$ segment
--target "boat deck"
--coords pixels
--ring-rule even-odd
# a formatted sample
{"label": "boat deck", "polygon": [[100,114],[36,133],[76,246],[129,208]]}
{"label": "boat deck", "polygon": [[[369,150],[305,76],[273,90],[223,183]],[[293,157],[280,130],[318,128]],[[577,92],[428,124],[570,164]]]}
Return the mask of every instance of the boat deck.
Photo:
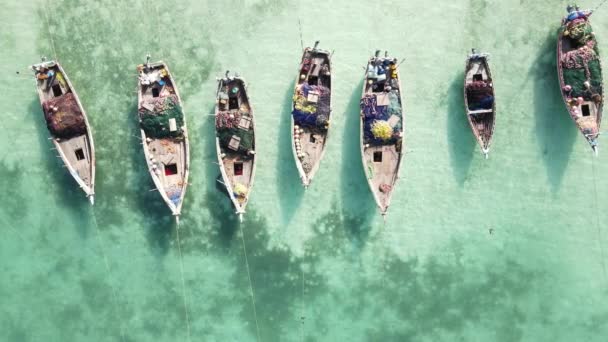
{"label": "boat deck", "polygon": [[[371,146],[364,148],[363,157],[366,168],[365,173],[371,188],[374,190],[373,192],[376,197],[379,206],[384,209],[389,205],[392,189],[398,177],[398,169],[400,158],[400,154],[397,150],[395,145],[386,145],[382,146]],[[391,187],[390,191],[384,192],[380,190],[380,185],[387,185]]]}
{"label": "boat deck", "polygon": [[87,135],[82,135],[66,140],[54,140],[54,142],[61,151],[68,164],[70,164],[74,170],[77,176],[88,186],[92,185],[91,172],[91,167],[93,156],[90,155],[90,147],[88,143]]}

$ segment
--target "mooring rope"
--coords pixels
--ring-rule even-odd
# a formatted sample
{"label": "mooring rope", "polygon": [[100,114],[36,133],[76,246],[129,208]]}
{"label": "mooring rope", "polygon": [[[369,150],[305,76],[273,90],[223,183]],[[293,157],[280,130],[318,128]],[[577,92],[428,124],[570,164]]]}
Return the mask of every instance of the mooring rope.
{"label": "mooring rope", "polygon": [[164,53],[163,52],[163,46],[161,37],[162,37],[161,27],[159,9],[158,10],[158,5],[155,5],[154,8],[157,22],[155,26],[157,27],[158,34],[159,48],[159,52],[161,56],[161,60],[164,62],[167,62],[165,58],[166,57]]}
{"label": "mooring rope", "polygon": [[47,30],[49,34],[49,37],[53,54],[54,60],[57,61],[57,55],[53,38],[52,33],[50,27],[50,23],[48,7],[48,0],[45,0],[44,9],[46,21]]}
{"label": "mooring rope", "polygon": [[603,0],[601,3],[592,10],[594,12],[598,10],[601,6],[605,4],[607,0]]}
{"label": "mooring rope", "polygon": [[239,224],[241,233],[241,238],[243,250],[246,263],[246,269],[249,281],[251,296],[253,308],[254,318],[255,323],[256,327],[257,341],[259,342],[261,341],[258,321],[256,308],[254,290],[253,288],[248,259],[246,248],[244,235],[244,231],[241,224]]}
{"label": "mooring rope", "polygon": [[305,315],[305,294],[304,290],[305,280],[305,275],[303,266],[301,266],[301,271],[302,275],[301,280],[302,278],[301,285],[301,291],[302,305],[301,310],[302,310],[300,319],[301,321],[301,341],[303,342],[304,340],[304,335]]}
{"label": "mooring rope", "polygon": [[[103,261],[105,266],[114,303],[114,309],[116,317],[118,317],[118,309],[119,305],[117,293],[116,289],[112,282],[112,277],[111,270],[108,259],[98,225],[95,212],[91,207],[92,215],[92,222],[95,227],[96,237],[98,241],[99,246]],[[121,340],[124,342],[126,341],[124,328],[122,324],[119,324],[120,331],[121,335]]]}
{"label": "mooring rope", "polygon": [[186,287],[184,274],[183,255],[181,249],[181,242],[179,232],[180,230],[179,223],[176,223],[176,234],[178,247],[180,266],[180,271],[182,287],[183,299],[184,309],[186,321],[188,341],[191,341],[191,332],[189,316],[188,308],[187,299]]}
{"label": "mooring rope", "polygon": [[598,196],[596,176],[595,163],[595,157],[592,157],[592,168],[593,186],[595,199],[596,223],[597,236],[600,249],[601,263],[603,272],[604,282],[606,282],[607,278],[606,266],[605,261],[605,255],[603,246],[602,241],[602,234],[600,226],[600,217]]}

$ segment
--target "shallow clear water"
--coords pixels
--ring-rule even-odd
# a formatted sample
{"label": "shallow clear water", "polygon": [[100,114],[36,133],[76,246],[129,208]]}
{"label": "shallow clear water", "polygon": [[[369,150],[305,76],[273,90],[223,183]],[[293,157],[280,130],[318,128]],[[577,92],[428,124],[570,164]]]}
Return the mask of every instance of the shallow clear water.
{"label": "shallow clear water", "polygon": [[[49,12],[47,27],[44,0],[5,3],[0,14],[0,72],[4,75],[0,146],[0,226],[4,229],[0,243],[0,341],[456,341],[603,341],[608,334],[607,220],[606,140],[600,138],[600,156],[596,159],[562,107],[555,70],[556,31],[567,2],[455,0],[448,3],[334,1],[311,3],[270,0],[149,2],[57,0]],[[169,63],[184,100],[192,147],[192,172],[178,239],[172,219],[152,186],[138,139],[135,116],[136,67],[148,53]],[[362,171],[358,143],[358,105],[364,64],[376,48],[407,59],[401,68],[407,109],[406,135],[407,153],[386,226],[376,211]],[[97,204],[90,207],[51,149],[28,65],[53,54],[52,39],[57,55],[76,87],[93,126],[97,155]],[[216,77],[229,68],[247,78],[257,120],[259,167],[246,220],[240,227],[226,198],[217,191],[212,112]],[[332,131],[325,158],[312,187],[305,193],[299,185],[289,143],[289,103],[301,49],[297,19],[302,21],[304,45],[321,39],[321,47],[335,51]],[[483,160],[463,114],[462,79],[465,58],[471,46],[490,53],[497,95],[498,117],[490,160]],[[603,50],[608,48],[607,6],[595,14],[593,24]]]}

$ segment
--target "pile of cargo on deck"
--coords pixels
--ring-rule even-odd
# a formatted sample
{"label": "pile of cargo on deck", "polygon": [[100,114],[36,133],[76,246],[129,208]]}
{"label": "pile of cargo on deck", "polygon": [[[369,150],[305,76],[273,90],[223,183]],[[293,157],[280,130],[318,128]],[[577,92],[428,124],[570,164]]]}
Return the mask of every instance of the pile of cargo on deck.
{"label": "pile of cargo on deck", "polygon": [[486,109],[492,109],[493,107],[494,99],[492,87],[490,83],[485,81],[474,81],[466,85],[466,92],[468,107],[471,111]]}
{"label": "pile of cargo on deck", "polygon": [[570,97],[582,97],[587,100],[591,100],[594,94],[602,94],[602,77],[597,42],[592,33],[591,25],[585,19],[577,19],[568,23],[563,34],[576,49],[563,54],[560,62],[562,69],[564,82],[567,88]]}
{"label": "pile of cargo on deck", "polygon": [[315,128],[326,130],[328,129],[330,113],[330,98],[331,96],[330,89],[321,85],[310,85],[305,82],[297,86],[296,93],[293,98],[294,104],[294,108],[292,112],[294,124],[302,127]]}
{"label": "pile of cargo on deck", "polygon": [[391,145],[401,140],[402,136],[402,124],[403,126],[402,108],[397,90],[392,90],[388,92],[368,94],[363,97],[360,102],[361,111],[363,118],[363,131],[365,143],[373,145]]}
{"label": "pile of cargo on deck", "polygon": [[246,112],[240,111],[221,111],[217,113],[215,122],[217,134],[221,147],[225,149],[229,149],[239,153],[247,154],[253,149],[254,137],[252,122],[252,118],[249,113]]}
{"label": "pile of cargo on deck", "polygon": [[60,96],[48,100],[43,103],[43,109],[48,128],[52,134],[58,137],[66,139],[81,135],[86,133],[86,124],[83,114],[80,109],[73,93],[67,93]]}
{"label": "pile of cargo on deck", "polygon": [[154,138],[174,138],[181,137],[183,132],[184,118],[182,110],[176,95],[174,94],[167,96],[148,99],[142,105],[140,109],[141,126],[144,130],[147,136]]}

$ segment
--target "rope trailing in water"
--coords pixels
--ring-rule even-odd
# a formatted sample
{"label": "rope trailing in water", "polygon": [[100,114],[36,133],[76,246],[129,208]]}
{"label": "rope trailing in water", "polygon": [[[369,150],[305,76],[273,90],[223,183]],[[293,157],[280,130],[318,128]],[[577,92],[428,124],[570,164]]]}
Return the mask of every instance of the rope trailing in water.
{"label": "rope trailing in water", "polygon": [[182,287],[183,299],[184,309],[186,321],[188,341],[191,341],[191,332],[187,300],[186,287],[184,274],[183,255],[181,249],[181,242],[179,233],[180,229],[179,227],[179,223],[176,223],[176,233],[178,248],[180,264],[180,271]]}
{"label": "rope trailing in water", "polygon": [[244,231],[241,224],[240,223],[241,238],[244,255],[246,263],[246,268],[249,281],[251,295],[253,308],[254,318],[255,323],[256,327],[257,341],[259,342],[261,341],[260,336],[259,327],[256,308],[254,292],[252,282],[247,254],[244,235]]}
{"label": "rope trailing in water", "polygon": [[46,24],[49,35],[49,39],[51,44],[51,46],[53,53],[54,60],[57,61],[57,55],[54,42],[51,31],[50,27],[50,23],[48,5],[48,0],[46,0],[44,5],[44,9],[46,21]]}
{"label": "rope trailing in water", "polygon": [[[160,14],[159,13],[158,5],[155,5],[154,7],[157,21],[156,25],[158,33],[158,37],[162,37],[161,26]],[[163,61],[167,60],[164,58],[166,57],[163,51],[163,46],[161,43],[159,46],[159,51],[161,56],[161,60]]]}
{"label": "rope trailing in water", "polygon": [[603,246],[602,241],[602,234],[600,226],[600,222],[598,202],[598,196],[596,176],[595,163],[595,159],[592,159],[592,171],[594,194],[595,198],[596,220],[596,226],[600,251],[601,263],[603,272],[604,282],[606,282],[607,278],[606,266],[605,261],[605,255]]}
{"label": "rope trailing in water", "polygon": [[302,266],[301,271],[302,275],[301,280],[302,278],[301,285],[302,306],[301,311],[302,309],[302,311],[300,319],[301,319],[301,341],[303,342],[305,334],[304,335],[305,321],[305,292],[304,294],[305,276],[304,269]]}
{"label": "rope trailing in water", "polygon": [[594,8],[596,9],[591,10],[594,12],[598,10],[601,6],[605,4],[607,0],[603,0],[599,5]]}
{"label": "rope trailing in water", "polygon": [[[117,293],[116,289],[112,283],[112,276],[110,267],[109,263],[103,242],[100,231],[98,225],[95,213],[92,208],[92,222],[95,227],[95,231],[103,261],[105,266],[113,299],[114,305],[114,309],[116,317],[118,317],[118,309],[119,305]],[[124,342],[126,341],[124,328],[122,324],[119,324],[120,331],[121,335],[121,340]]]}

